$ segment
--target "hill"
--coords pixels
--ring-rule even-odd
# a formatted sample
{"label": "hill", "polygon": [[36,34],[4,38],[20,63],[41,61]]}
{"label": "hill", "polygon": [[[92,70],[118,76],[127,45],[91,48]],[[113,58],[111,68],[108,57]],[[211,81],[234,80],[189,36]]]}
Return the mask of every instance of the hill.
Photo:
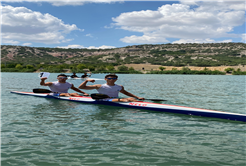
{"label": "hill", "polygon": [[125,64],[146,64],[168,66],[195,66],[199,67],[220,66],[229,66],[246,65],[246,43],[210,43],[200,44],[195,43],[191,44],[173,44],[147,45],[134,45],[121,48],[109,49],[73,49],[53,48],[35,47],[17,46],[1,45],[1,63],[12,63],[25,65],[50,64],[79,64],[104,65],[110,64],[114,66]]}

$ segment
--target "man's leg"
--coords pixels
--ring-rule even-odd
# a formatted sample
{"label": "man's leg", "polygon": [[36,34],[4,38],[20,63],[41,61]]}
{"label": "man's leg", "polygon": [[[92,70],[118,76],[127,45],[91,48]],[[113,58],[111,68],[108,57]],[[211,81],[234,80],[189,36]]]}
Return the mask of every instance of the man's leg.
{"label": "man's leg", "polygon": [[76,97],[80,96],[82,96],[77,93],[71,93],[68,95]]}
{"label": "man's leg", "polygon": [[69,93],[60,93],[59,97],[60,96],[64,96],[69,97],[70,96]]}
{"label": "man's leg", "polygon": [[132,102],[139,101],[137,99],[133,98],[125,98],[119,99],[120,98],[116,99],[113,99],[110,101],[115,102]]}

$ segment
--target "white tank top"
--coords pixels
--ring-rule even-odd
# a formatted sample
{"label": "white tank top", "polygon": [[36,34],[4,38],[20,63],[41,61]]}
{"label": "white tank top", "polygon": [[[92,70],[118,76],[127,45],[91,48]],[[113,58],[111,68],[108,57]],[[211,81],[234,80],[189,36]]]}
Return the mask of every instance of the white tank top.
{"label": "white tank top", "polygon": [[67,82],[65,83],[59,83],[57,80],[56,82],[52,82],[52,85],[50,86],[49,87],[52,92],[67,93],[68,93],[68,89],[71,88],[72,84]]}
{"label": "white tank top", "polygon": [[102,84],[100,88],[96,90],[100,93],[105,94],[109,96],[109,97],[118,98],[118,95],[122,88],[122,86],[115,84],[114,86],[110,86],[106,84]]}

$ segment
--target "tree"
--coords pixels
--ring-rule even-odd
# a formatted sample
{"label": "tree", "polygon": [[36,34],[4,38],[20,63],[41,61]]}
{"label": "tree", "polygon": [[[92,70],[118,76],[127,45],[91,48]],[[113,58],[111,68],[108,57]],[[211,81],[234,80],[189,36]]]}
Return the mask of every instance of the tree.
{"label": "tree", "polygon": [[166,69],[167,68],[161,66],[161,67],[158,68],[162,71]]}
{"label": "tree", "polygon": [[123,65],[121,66],[119,66],[118,69],[120,71],[128,71],[128,67]]}
{"label": "tree", "polygon": [[232,68],[227,68],[223,71],[226,71],[226,73],[231,73],[235,70]]}
{"label": "tree", "polygon": [[95,71],[95,67],[91,65],[92,66],[88,66],[88,69],[91,71]]}
{"label": "tree", "polygon": [[97,69],[97,71],[105,71],[106,70],[105,66],[99,66]]}
{"label": "tree", "polygon": [[3,64],[1,64],[1,68],[5,68],[5,65]]}
{"label": "tree", "polygon": [[241,69],[239,68],[235,71],[240,72],[241,72]]}
{"label": "tree", "polygon": [[132,66],[131,68],[130,66],[129,71],[135,71],[135,70]]}
{"label": "tree", "polygon": [[16,66],[16,64],[14,63],[10,63],[12,64],[8,64],[7,63],[6,68],[15,68]]}
{"label": "tree", "polygon": [[114,67],[115,66],[110,65],[106,67],[109,71],[111,71],[115,70]]}
{"label": "tree", "polygon": [[34,69],[34,66],[32,65],[26,65],[26,69]]}
{"label": "tree", "polygon": [[117,52],[114,56],[116,60],[120,59],[120,54],[118,53]]}
{"label": "tree", "polygon": [[18,64],[14,67],[17,69],[23,69],[23,66],[20,64]]}
{"label": "tree", "polygon": [[185,71],[190,71],[190,68],[186,67],[182,67],[182,70]]}
{"label": "tree", "polygon": [[78,64],[77,67],[78,70],[82,70],[87,68],[88,67],[84,64]]}

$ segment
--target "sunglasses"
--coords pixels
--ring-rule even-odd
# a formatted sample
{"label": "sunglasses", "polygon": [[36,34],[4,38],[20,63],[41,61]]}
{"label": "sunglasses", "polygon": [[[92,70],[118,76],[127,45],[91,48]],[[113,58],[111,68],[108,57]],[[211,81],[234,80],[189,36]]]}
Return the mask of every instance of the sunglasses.
{"label": "sunglasses", "polygon": [[118,78],[106,78],[109,80],[116,80]]}
{"label": "sunglasses", "polygon": [[58,77],[58,79],[67,79],[67,77]]}

